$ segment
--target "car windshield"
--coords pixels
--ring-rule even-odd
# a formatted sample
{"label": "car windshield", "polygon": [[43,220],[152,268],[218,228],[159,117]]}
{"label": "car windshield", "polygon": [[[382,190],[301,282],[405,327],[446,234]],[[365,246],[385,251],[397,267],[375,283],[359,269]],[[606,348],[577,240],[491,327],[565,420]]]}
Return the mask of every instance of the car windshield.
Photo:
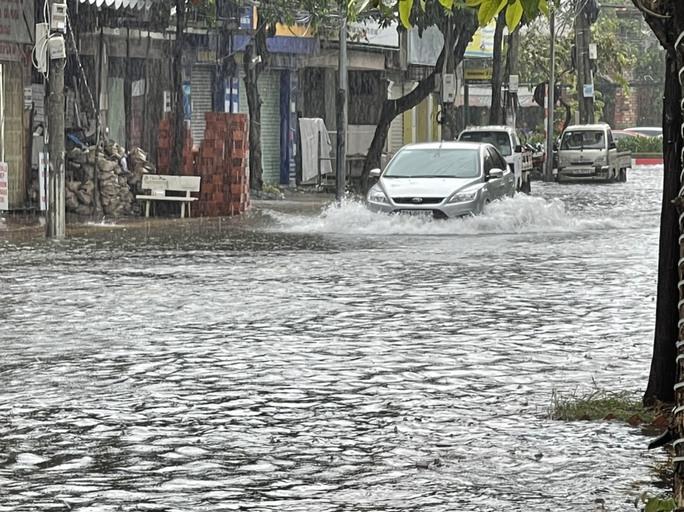
{"label": "car windshield", "polygon": [[605,149],[606,147],[604,133],[603,131],[567,131],[563,136],[561,147],[562,150],[600,149]]}
{"label": "car windshield", "polygon": [[426,149],[408,148],[399,152],[389,165],[383,177],[398,178],[419,178],[428,177],[471,178],[479,176],[479,149],[460,149],[434,148]]}
{"label": "car windshield", "polygon": [[462,141],[482,143],[489,143],[495,146],[503,156],[508,156],[512,154],[512,150],[509,136],[507,132],[484,131],[469,131],[461,134],[460,140]]}

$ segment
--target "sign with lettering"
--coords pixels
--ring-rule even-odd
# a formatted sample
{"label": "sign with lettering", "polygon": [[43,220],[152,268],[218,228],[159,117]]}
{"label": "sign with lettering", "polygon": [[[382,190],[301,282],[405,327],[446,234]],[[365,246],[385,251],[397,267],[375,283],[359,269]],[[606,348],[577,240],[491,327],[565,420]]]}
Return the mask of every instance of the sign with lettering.
{"label": "sign with lettering", "polygon": [[0,211],[9,210],[9,178],[8,165],[4,162],[0,162]]}
{"label": "sign with lettering", "polygon": [[34,17],[33,12],[34,2],[31,0],[2,0],[0,3],[0,41],[4,42],[24,44],[32,44],[33,40],[34,24]]}
{"label": "sign with lettering", "polygon": [[47,211],[47,194],[48,192],[47,187],[48,183],[47,172],[49,165],[49,154],[45,152],[40,152],[39,157],[39,193],[40,211]]}

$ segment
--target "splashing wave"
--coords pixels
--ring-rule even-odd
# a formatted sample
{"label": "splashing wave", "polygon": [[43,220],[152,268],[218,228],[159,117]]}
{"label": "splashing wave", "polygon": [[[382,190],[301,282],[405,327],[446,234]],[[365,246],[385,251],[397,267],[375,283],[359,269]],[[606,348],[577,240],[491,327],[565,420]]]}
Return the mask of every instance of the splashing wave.
{"label": "splashing wave", "polygon": [[266,212],[278,222],[277,230],[296,233],[321,233],[351,235],[457,235],[554,232],[571,232],[587,230],[613,229],[622,227],[615,220],[605,216],[589,218],[576,217],[567,211],[564,203],[558,199],[549,200],[539,197],[518,194],[514,197],[494,202],[488,206],[482,215],[457,219],[442,220],[371,212],[362,201],[347,199],[340,206],[332,204],[325,207],[317,217],[287,214],[271,211]]}

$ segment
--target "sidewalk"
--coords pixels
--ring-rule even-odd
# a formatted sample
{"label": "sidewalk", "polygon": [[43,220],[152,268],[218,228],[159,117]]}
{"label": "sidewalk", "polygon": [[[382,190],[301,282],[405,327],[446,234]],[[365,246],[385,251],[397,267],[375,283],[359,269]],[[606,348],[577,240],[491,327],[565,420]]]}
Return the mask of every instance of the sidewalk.
{"label": "sidewalk", "polygon": [[[334,194],[292,190],[284,190],[280,199],[253,199],[251,207],[246,214],[233,217],[196,217],[183,219],[170,217],[126,217],[115,219],[96,220],[67,215],[66,237],[80,237],[111,232],[134,231],[144,231],[150,234],[164,231],[187,230],[191,231],[200,229],[221,230],[228,228],[235,229],[258,226],[262,220],[258,214],[263,211],[268,210],[284,213],[315,215],[327,205],[335,200]],[[6,212],[0,214],[0,239],[28,241],[34,239],[42,239],[45,235],[45,216],[37,213],[20,213]]]}

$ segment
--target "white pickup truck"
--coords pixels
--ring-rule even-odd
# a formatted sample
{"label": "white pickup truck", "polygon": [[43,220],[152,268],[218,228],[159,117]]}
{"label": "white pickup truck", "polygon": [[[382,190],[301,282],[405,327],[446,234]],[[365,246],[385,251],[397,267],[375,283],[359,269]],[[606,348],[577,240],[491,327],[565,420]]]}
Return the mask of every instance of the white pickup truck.
{"label": "white pickup truck", "polygon": [[610,126],[606,124],[596,124],[592,125],[577,125],[566,128],[562,135],[558,155],[557,182],[578,181],[619,181],[623,182],[627,180],[627,171],[631,166],[631,154],[627,152],[618,152]]}
{"label": "white pickup truck", "polygon": [[514,128],[506,126],[479,126],[477,127],[468,127],[460,133],[458,140],[461,141],[487,143],[494,145],[505,159],[508,166],[515,177],[516,187],[516,191],[527,193],[531,191],[530,182],[530,176],[533,169],[532,153],[520,144],[520,140]]}

